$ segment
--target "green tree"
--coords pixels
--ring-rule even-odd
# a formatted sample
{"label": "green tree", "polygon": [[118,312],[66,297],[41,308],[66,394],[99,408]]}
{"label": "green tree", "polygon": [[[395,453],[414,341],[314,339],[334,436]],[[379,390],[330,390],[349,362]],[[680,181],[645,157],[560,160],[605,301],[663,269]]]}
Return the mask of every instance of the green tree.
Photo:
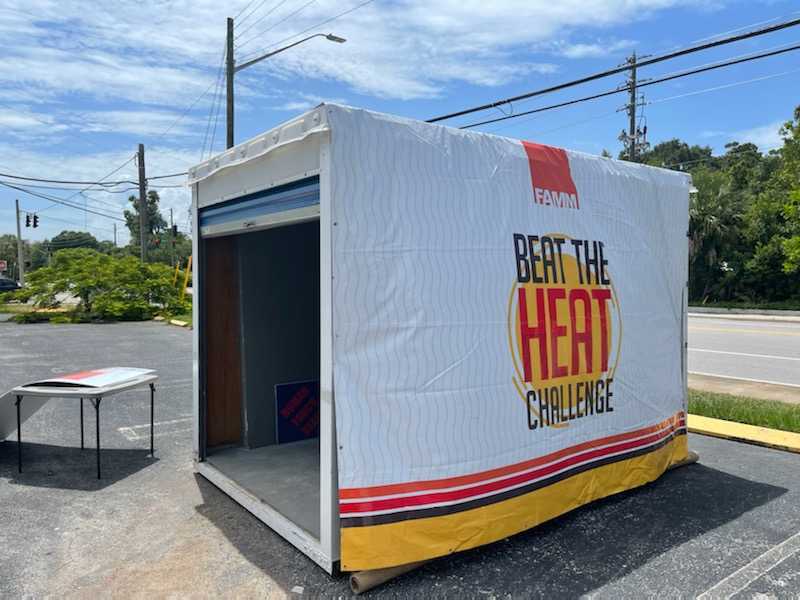
{"label": "green tree", "polygon": [[682,171],[694,169],[698,167],[713,167],[717,165],[718,159],[713,157],[711,147],[707,146],[690,145],[676,138],[657,144],[640,156],[640,162],[653,166],[669,168]]}
{"label": "green tree", "polygon": [[[152,244],[153,238],[167,229],[167,224],[160,212],[159,207],[159,203],[160,199],[157,191],[152,190],[147,193],[146,199],[147,201],[147,226],[146,239],[149,248]],[[140,213],[138,197],[130,196],[128,200],[131,204],[131,209],[123,211],[127,227],[130,233],[130,247],[132,254],[139,255],[140,251]]]}
{"label": "green tree", "polygon": [[31,273],[26,288],[13,294],[17,299],[27,301],[32,299],[39,308],[59,306],[59,294],[69,294],[80,300],[79,310],[91,318],[121,320],[138,320],[148,318],[161,309],[171,313],[185,312],[188,308],[187,302],[180,300],[178,288],[172,284],[172,271],[168,266],[160,264],[143,264],[133,256],[114,257],[86,248],[61,250],[52,256],[51,265]]}
{"label": "green tree", "polygon": [[783,268],[786,273],[794,276],[800,269],[800,105],[794,111],[794,119],[785,123],[781,131],[784,143],[781,150],[782,168],[775,174],[780,186],[786,190],[786,196],[783,207],[783,215],[786,222],[786,230],[784,238],[781,243],[784,254]]}
{"label": "green tree", "polygon": [[83,231],[64,230],[50,240],[50,247],[55,251],[66,248],[78,248],[83,247],[97,249],[99,244],[97,239],[90,233]]}
{"label": "green tree", "polygon": [[[7,261],[7,269],[3,275],[13,279],[18,280],[17,247],[17,239],[15,235],[8,234],[0,235],[0,259]],[[27,241],[23,240],[23,254],[26,262],[30,260],[30,245]]]}
{"label": "green tree", "polygon": [[700,166],[693,174],[693,179],[697,192],[690,198],[689,217],[689,267],[690,275],[689,288],[690,298],[705,300],[724,289],[730,291],[732,280],[735,276],[735,267],[730,264],[730,247],[736,236],[740,212],[735,196],[730,193],[730,177],[725,173]]}

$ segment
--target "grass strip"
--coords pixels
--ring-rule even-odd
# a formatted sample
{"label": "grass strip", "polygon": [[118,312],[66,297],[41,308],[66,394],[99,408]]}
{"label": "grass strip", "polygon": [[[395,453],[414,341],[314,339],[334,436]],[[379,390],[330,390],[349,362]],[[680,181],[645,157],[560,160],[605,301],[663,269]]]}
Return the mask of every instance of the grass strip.
{"label": "grass strip", "polygon": [[786,403],[778,401],[764,400],[718,393],[693,390],[689,390],[689,413],[707,417],[730,421],[796,433],[800,433],[800,405]]}

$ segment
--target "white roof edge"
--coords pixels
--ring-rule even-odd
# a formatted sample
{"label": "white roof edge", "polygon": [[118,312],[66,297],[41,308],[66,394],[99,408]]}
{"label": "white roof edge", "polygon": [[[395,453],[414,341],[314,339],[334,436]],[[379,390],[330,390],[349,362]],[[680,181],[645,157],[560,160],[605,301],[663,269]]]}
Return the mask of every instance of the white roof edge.
{"label": "white roof edge", "polygon": [[289,144],[298,142],[310,136],[328,130],[327,112],[323,104],[315,108],[257,136],[239,144],[211,158],[192,167],[188,171],[188,184],[196,183],[214,174],[219,171],[265,155],[278,148]]}

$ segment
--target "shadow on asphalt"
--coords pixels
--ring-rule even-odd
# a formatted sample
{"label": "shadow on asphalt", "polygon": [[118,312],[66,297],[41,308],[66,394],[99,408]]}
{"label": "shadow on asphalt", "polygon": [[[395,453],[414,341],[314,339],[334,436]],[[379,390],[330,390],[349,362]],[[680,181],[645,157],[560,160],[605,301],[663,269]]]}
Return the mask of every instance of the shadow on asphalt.
{"label": "shadow on asphalt", "polygon": [[17,452],[17,443],[13,441],[0,442],[0,480],[6,479],[9,483],[37,487],[89,491],[100,490],[121,480],[155,463],[158,459],[150,456],[148,449],[121,449],[115,448],[101,449],[101,469],[102,479],[98,480],[96,476],[96,456],[94,447],[79,448],[27,442],[23,441],[23,473],[18,473]]}
{"label": "shadow on asphalt", "polygon": [[[774,500],[789,490],[745,479],[699,464],[671,471],[654,483],[591,504],[525,532],[490,545],[434,561],[371,592],[370,596],[424,595],[433,592],[474,595],[480,593],[509,594],[530,597],[574,597],[591,592],[630,573],[660,555],[739,517],[745,513]],[[308,594],[349,593],[349,587],[344,577],[331,578],[306,557],[203,478],[195,475],[205,503],[196,509],[218,528],[244,557],[287,591],[300,584]]]}

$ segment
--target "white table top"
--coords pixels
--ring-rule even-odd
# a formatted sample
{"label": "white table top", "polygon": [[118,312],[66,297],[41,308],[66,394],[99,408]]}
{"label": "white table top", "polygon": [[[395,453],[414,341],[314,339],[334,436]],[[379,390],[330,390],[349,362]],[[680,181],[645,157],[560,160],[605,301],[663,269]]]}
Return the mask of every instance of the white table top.
{"label": "white table top", "polygon": [[128,390],[150,384],[159,379],[156,371],[149,369],[138,369],[111,367],[61,376],[46,380],[39,381],[15,387],[10,393],[20,396],[93,398],[110,396]]}

